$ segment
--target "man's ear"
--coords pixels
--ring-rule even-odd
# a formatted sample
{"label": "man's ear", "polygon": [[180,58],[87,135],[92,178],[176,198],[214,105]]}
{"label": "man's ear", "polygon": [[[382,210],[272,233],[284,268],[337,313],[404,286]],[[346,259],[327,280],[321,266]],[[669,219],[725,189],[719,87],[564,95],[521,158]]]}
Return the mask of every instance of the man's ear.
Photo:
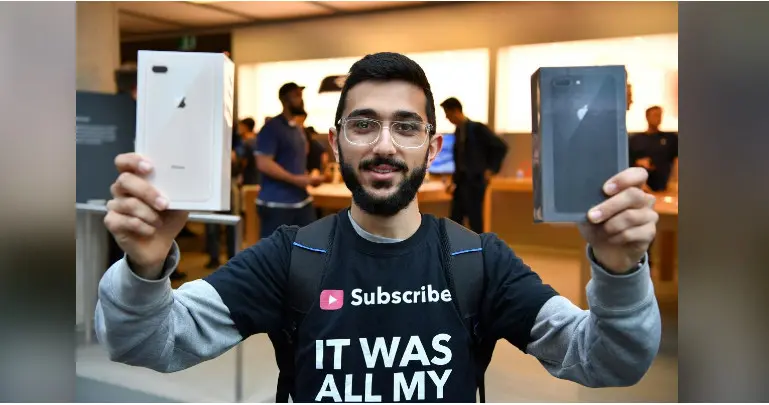
{"label": "man's ear", "polygon": [[442,134],[434,134],[430,140],[428,146],[428,160],[427,164],[428,168],[429,168],[442,149],[443,143],[443,138]]}
{"label": "man's ear", "polygon": [[332,127],[330,128],[329,129],[328,138],[329,144],[334,155],[336,161],[338,162],[339,160],[338,141],[337,143],[338,135],[336,128]]}

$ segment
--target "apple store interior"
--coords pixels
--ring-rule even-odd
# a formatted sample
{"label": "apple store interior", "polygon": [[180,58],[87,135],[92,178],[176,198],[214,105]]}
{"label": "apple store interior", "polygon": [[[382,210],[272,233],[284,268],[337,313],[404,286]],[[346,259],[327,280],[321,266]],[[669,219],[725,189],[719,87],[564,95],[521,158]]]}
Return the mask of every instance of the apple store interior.
{"label": "apple store interior", "polygon": [[[136,115],[131,93],[135,88],[139,50],[225,53],[235,64],[233,119],[235,136],[258,140],[260,128],[283,111],[278,91],[287,82],[303,87],[306,134],[319,153],[314,172],[323,179],[317,187],[308,188],[317,215],[333,214],[349,206],[352,196],[342,180],[328,141],[345,75],[353,63],[368,54],[384,51],[400,52],[420,64],[429,79],[436,104],[436,131],[443,135],[444,143],[418,192],[419,211],[441,217],[450,216],[452,200],[450,185],[456,167],[453,154],[456,128],[438,105],[451,97],[461,101],[464,116],[488,126],[508,147],[499,172],[490,177],[482,200],[483,232],[493,232],[560,294],[586,310],[590,266],[585,256],[585,243],[575,225],[533,222],[531,74],[540,67],[625,65],[628,83],[627,133],[631,140],[651,131],[650,112],[660,113],[653,129],[678,136],[678,11],[676,2],[577,2],[309,1],[263,2],[197,1],[115,2],[77,2],[77,209],[77,399],[82,402],[274,402],[278,373],[273,348],[267,335],[254,335],[219,357],[182,371],[166,374],[111,361],[96,337],[93,320],[99,280],[109,266],[122,256],[103,224],[105,202],[111,198],[109,186],[115,178],[114,156],[133,149]],[[656,197],[657,233],[649,252],[652,280],[662,316],[662,344],[649,372],[633,387],[593,389],[552,377],[537,360],[505,342],[498,343],[486,375],[485,389],[487,402],[678,402],[678,255],[677,251],[678,207],[677,139],[674,163],[666,181],[647,190]],[[176,288],[214,273],[235,252],[260,242],[259,177],[249,178],[245,171],[233,185],[232,210],[219,221],[200,215],[192,217],[176,240],[183,255],[170,283]],[[100,114],[113,122],[95,125],[81,118],[87,111],[92,117]],[[630,165],[651,169],[654,163],[631,154]]]}

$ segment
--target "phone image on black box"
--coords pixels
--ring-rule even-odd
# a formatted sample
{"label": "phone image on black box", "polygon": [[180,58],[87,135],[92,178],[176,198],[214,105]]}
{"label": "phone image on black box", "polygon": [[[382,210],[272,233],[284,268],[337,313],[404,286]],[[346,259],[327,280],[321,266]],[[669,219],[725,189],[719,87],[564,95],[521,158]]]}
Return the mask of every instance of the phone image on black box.
{"label": "phone image on black box", "polygon": [[[213,182],[211,174],[213,170],[212,151],[216,148],[215,141],[210,135],[214,130],[215,123],[211,119],[212,98],[215,93],[213,80],[214,66],[202,64],[192,65],[177,58],[165,58],[153,55],[151,62],[142,66],[145,81],[138,91],[143,103],[143,145],[137,145],[145,156],[151,159],[156,158],[153,176],[154,185],[165,194],[182,201],[200,202],[209,200],[213,193]],[[196,179],[197,184],[191,188],[189,179]]]}
{"label": "phone image on black box", "polygon": [[552,80],[550,88],[553,102],[553,135],[554,197],[556,210],[565,213],[585,213],[592,207],[606,199],[601,186],[618,171],[617,158],[619,125],[617,117],[619,103],[616,80],[613,76],[576,73],[572,75],[563,75]]}

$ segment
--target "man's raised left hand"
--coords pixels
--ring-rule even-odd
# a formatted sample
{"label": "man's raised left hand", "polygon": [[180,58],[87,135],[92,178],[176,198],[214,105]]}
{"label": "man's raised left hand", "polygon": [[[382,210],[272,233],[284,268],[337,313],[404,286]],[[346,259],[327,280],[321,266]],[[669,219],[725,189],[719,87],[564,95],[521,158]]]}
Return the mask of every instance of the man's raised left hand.
{"label": "man's raised left hand", "polygon": [[595,260],[606,270],[616,273],[626,273],[635,269],[646,253],[656,234],[656,224],[659,217],[654,208],[655,197],[641,190],[648,177],[647,171],[642,168],[629,168],[616,175],[604,184],[603,190],[610,198],[588,211],[588,221],[579,225],[580,232],[591,247]]}

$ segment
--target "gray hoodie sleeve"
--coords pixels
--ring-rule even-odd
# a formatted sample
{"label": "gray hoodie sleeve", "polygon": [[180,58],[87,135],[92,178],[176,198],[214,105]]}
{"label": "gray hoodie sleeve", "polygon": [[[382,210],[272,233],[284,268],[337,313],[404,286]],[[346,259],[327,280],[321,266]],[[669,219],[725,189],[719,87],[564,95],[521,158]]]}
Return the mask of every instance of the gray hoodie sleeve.
{"label": "gray hoodie sleeve", "polygon": [[592,278],[587,287],[587,297],[590,309],[582,310],[565,298],[558,296],[549,299],[538,313],[531,334],[532,340],[527,347],[527,352],[536,357],[551,375],[590,387],[628,386],[637,383],[647,372],[658,351],[661,337],[661,320],[646,257],[638,270],[624,275],[611,275],[592,260]]}
{"label": "gray hoodie sleeve", "polygon": [[171,289],[169,277],[179,263],[179,248],[175,243],[164,267],[163,276],[158,280],[153,281],[142,279],[131,270],[125,258],[111,266],[100,281],[98,293],[99,297],[95,314],[96,333],[99,340],[107,349],[112,360],[130,365],[146,367],[161,372],[171,372],[182,370],[220,355],[239,343],[242,338],[231,317],[228,309],[215,289],[205,280],[197,280],[186,283],[176,290]]}

